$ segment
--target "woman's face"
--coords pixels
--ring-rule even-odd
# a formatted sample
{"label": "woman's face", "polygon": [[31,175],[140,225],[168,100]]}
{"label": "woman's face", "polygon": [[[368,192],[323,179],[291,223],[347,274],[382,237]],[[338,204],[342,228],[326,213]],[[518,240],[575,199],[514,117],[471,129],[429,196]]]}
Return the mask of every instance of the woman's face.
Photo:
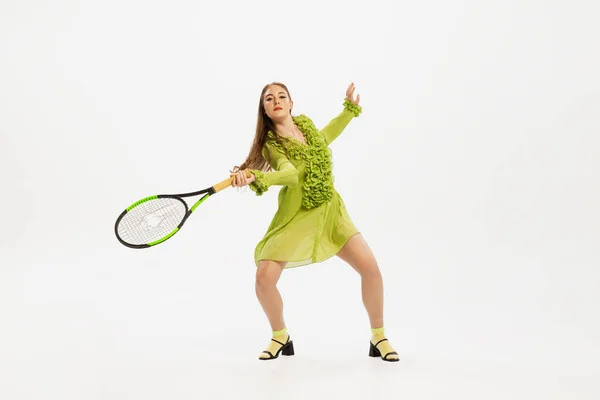
{"label": "woman's face", "polygon": [[293,106],[293,101],[291,101],[285,89],[277,85],[271,85],[266,91],[263,98],[263,103],[264,109],[268,117],[274,121],[286,119],[290,114]]}

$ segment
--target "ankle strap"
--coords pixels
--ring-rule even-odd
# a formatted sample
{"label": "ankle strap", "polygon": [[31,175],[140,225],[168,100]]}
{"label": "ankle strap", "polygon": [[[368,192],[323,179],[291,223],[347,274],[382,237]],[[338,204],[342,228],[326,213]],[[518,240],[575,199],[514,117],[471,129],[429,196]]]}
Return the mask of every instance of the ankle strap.
{"label": "ankle strap", "polygon": [[[286,344],[280,342],[280,341],[277,340],[272,338],[271,340],[283,346]],[[288,342],[289,340],[289,335],[288,337]]]}

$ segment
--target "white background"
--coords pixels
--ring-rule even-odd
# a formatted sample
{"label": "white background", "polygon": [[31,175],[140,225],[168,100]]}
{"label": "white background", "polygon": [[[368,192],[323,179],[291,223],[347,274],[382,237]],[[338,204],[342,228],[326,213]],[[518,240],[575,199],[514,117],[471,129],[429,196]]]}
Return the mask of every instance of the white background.
{"label": "white background", "polygon": [[[357,1],[249,2],[61,1],[3,0],[0,7],[0,152],[2,227],[0,231],[0,399],[114,399],[322,398],[333,395],[345,398],[596,399],[600,394],[599,252],[600,104],[599,6],[593,1]],[[271,330],[254,294],[253,252],[276,209],[277,186],[260,198],[248,190],[227,189],[204,203],[174,238],[146,251],[127,249],[116,241],[112,224],[123,209],[144,196],[202,189],[227,178],[231,168],[244,160],[253,140],[260,89],[275,79],[287,84],[295,101],[294,114],[306,113],[320,128],[340,112],[347,85],[355,81],[364,111],[333,144],[335,182],[351,216],[374,251],[385,279],[385,331],[403,360],[396,364],[368,358],[369,324],[361,301],[359,276],[339,259],[284,272],[279,286],[284,298],[286,319],[298,355],[264,363],[255,359],[269,341]]]}

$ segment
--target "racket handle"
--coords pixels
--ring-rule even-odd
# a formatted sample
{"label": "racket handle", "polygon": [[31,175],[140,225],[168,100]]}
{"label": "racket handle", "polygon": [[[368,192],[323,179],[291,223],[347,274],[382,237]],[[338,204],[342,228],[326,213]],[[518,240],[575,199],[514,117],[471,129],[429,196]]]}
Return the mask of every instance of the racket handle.
{"label": "racket handle", "polygon": [[[216,193],[232,185],[233,181],[233,177],[231,177],[218,183],[213,186],[213,187]],[[249,178],[252,176],[252,172],[248,169],[245,169],[246,177]]]}

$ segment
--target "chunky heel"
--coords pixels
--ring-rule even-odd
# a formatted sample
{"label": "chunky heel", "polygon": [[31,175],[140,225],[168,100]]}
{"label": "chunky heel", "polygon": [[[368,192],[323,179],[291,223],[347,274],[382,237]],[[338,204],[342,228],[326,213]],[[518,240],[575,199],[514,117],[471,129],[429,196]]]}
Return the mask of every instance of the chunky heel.
{"label": "chunky heel", "polygon": [[293,344],[293,341],[289,341],[282,349],[282,353],[281,354],[285,356],[291,356],[295,355]]}
{"label": "chunky heel", "polygon": [[380,351],[372,344],[374,343],[370,343],[370,347],[369,354],[370,357],[380,357],[381,355]]}

